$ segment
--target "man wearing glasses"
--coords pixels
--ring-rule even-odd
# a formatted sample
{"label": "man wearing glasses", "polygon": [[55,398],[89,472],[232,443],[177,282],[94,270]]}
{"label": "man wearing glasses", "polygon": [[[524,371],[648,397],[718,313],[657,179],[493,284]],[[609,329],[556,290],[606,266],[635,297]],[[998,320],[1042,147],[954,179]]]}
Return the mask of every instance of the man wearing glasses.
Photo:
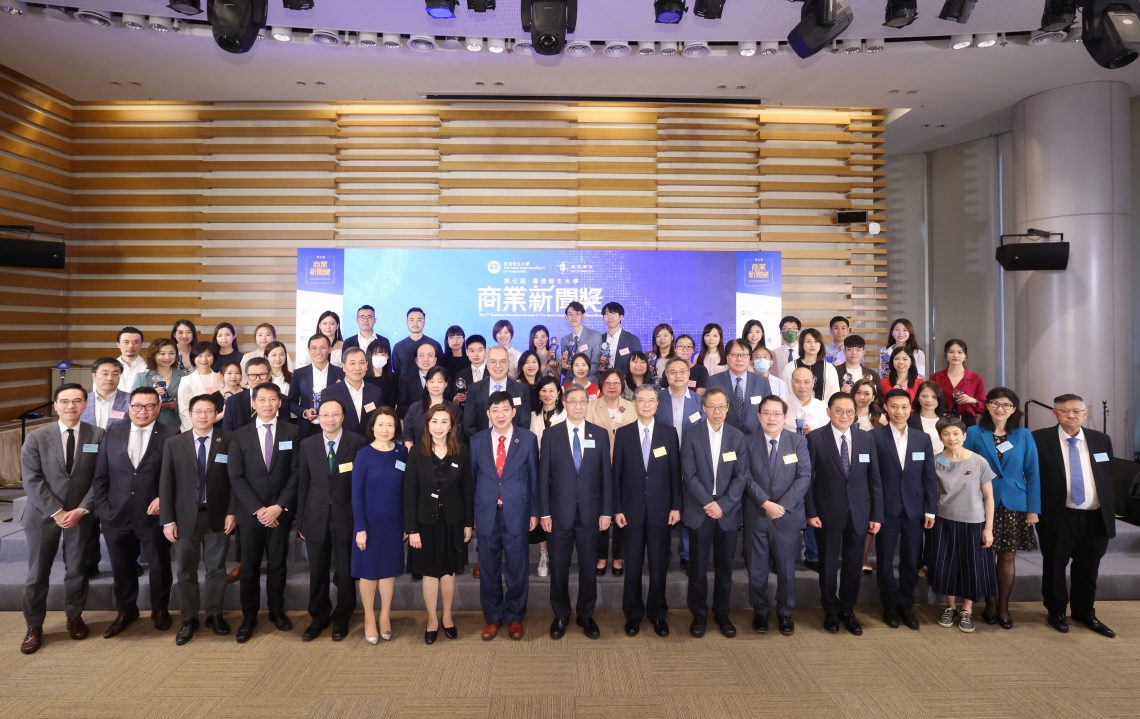
{"label": "man wearing glasses", "polygon": [[466,437],[471,437],[489,426],[487,411],[489,407],[488,398],[496,392],[504,391],[510,394],[515,412],[513,422],[520,428],[529,430],[531,417],[530,390],[525,385],[508,378],[509,358],[507,349],[500,346],[487,350],[486,373],[483,379],[468,388],[468,397],[464,406],[463,427]]}
{"label": "man wearing glasses", "polygon": [[176,429],[156,422],[160,408],[158,393],[152,387],[140,387],[131,393],[128,406],[130,422],[114,425],[107,432],[98,454],[92,488],[93,510],[101,521],[111,563],[117,616],[102,636],[108,639],[121,633],[140,616],[137,601],[139,590],[137,565],[140,554],[145,558],[149,571],[150,615],[156,629],[167,630],[172,622],[168,609],[172,580],[170,548],[159,524],[159,480],[163,447],[166,440],[178,434]]}
{"label": "man wearing glasses", "polygon": [[571,380],[570,369],[570,360],[576,353],[584,353],[590,358],[590,369],[589,378],[591,382],[598,384],[599,361],[602,353],[601,346],[603,339],[602,333],[583,325],[585,308],[579,301],[572,301],[566,306],[565,315],[571,331],[561,338],[562,358],[562,365],[564,373],[564,380]]}
{"label": "man wearing glasses", "polygon": [[370,305],[363,305],[357,310],[356,319],[359,333],[344,340],[341,348],[345,351],[352,347],[358,347],[365,351],[366,358],[371,356],[373,345],[381,342],[390,347],[387,338],[374,332],[377,317],[375,309]]}
{"label": "man wearing glasses", "polygon": [[726,418],[728,424],[738,429],[747,436],[760,430],[760,424],[757,410],[762,399],[772,393],[768,378],[747,370],[751,367],[751,350],[745,341],[736,338],[728,344],[726,348],[728,371],[712,375],[708,381],[709,388],[718,387],[725,391],[730,399],[730,409]]}
{"label": "man wearing glasses", "polygon": [[[223,427],[227,432],[232,432],[251,423],[254,415],[252,400],[252,389],[260,384],[271,381],[271,368],[268,360],[260,357],[255,357],[248,362],[245,369],[246,389],[232,395],[226,399],[222,421]],[[287,402],[282,396],[281,405],[283,410]]]}

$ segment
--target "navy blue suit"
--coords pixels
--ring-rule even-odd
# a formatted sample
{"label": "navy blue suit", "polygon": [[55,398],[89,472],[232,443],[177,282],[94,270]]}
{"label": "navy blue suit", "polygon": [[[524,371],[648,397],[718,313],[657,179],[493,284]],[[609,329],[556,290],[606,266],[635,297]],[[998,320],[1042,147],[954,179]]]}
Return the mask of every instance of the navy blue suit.
{"label": "navy blue suit", "polygon": [[551,517],[552,530],[548,535],[550,565],[550,603],[556,618],[568,619],[570,614],[569,577],[571,554],[576,546],[578,555],[579,581],[576,610],[579,619],[591,618],[596,602],[596,572],[593,561],[597,553],[599,516],[613,516],[613,490],[608,433],[604,428],[583,421],[579,433],[581,444],[581,464],[578,470],[574,469],[572,447],[565,423],[559,423],[543,434],[540,454],[537,491],[537,517]]}
{"label": "navy blue suit", "polygon": [[[900,465],[892,426],[870,430],[877,455],[883,498],[883,523],[876,537],[876,551],[878,559],[877,580],[884,609],[912,608],[922,555],[924,514],[936,514],[938,496],[933,447],[930,437],[923,432],[908,426],[905,464]],[[898,583],[896,582],[892,565],[897,546],[899,553]]]}
{"label": "navy blue suit", "polygon": [[[252,387],[227,397],[224,404],[223,429],[232,432],[251,423],[254,415],[251,402]],[[282,403],[278,413],[278,418],[284,421],[289,422],[288,398],[279,392],[279,396]]]}
{"label": "navy blue suit", "polygon": [[[686,430],[692,427],[705,418],[700,395],[691,387],[687,387],[684,402],[684,411],[681,425],[678,435],[678,444],[680,445]],[[658,396],[659,402],[655,420],[673,427],[672,396],[667,386],[660,390]],[[683,523],[679,523],[678,553],[682,561],[687,562],[689,558],[689,536],[688,529]],[[671,563],[671,549],[666,556],[666,564]],[[690,369],[703,368],[696,366]]]}
{"label": "navy blue suit", "polygon": [[[471,438],[477,433],[488,428],[489,422],[487,414],[489,399],[494,382],[488,373],[484,373],[483,380],[467,387],[467,399],[463,406],[463,429],[466,437]],[[514,424],[518,427],[529,431],[531,416],[530,390],[528,386],[507,378],[502,381],[503,389],[511,395],[515,410]]]}
{"label": "navy blue suit", "polygon": [[769,379],[753,372],[745,372],[742,384],[744,407],[737,407],[735,400],[736,379],[731,372],[722,372],[709,377],[707,385],[709,389],[719,387],[727,393],[730,408],[725,421],[745,434],[751,434],[760,431],[758,412],[760,400],[771,393]]}
{"label": "navy blue suit", "polygon": [[344,409],[343,429],[363,435],[369,419],[372,413],[383,404],[383,392],[378,386],[365,382],[363,386],[363,396],[360,415],[357,413],[346,384],[342,381],[327,388],[321,395],[322,402],[331,399],[336,399],[341,403]]}
{"label": "navy blue suit", "polygon": [[[609,347],[609,366],[617,368],[624,376],[628,370],[630,355],[634,352],[641,352],[642,348],[639,338],[623,328],[619,337],[617,347]],[[608,342],[607,331],[601,333],[603,343]]]}
{"label": "navy blue suit", "polygon": [[[319,425],[304,419],[303,414],[305,410],[313,409],[313,366],[309,364],[299,368],[293,373],[289,384],[288,407],[290,412],[297,417],[300,438],[304,438],[320,431]],[[344,374],[340,368],[330,364],[327,369],[327,390],[338,381],[343,380]]]}
{"label": "navy blue suit", "polygon": [[[470,442],[471,471],[475,484],[474,504],[479,563],[481,568],[480,597],[486,623],[499,625],[504,621],[522,621],[526,612],[529,585],[528,566],[530,518],[535,515],[538,466],[538,449],[535,435],[515,425],[507,448],[505,464],[501,478],[496,469],[495,457],[497,448],[492,444],[493,428],[488,428],[473,435]],[[507,590],[504,598],[502,574],[505,557]]]}

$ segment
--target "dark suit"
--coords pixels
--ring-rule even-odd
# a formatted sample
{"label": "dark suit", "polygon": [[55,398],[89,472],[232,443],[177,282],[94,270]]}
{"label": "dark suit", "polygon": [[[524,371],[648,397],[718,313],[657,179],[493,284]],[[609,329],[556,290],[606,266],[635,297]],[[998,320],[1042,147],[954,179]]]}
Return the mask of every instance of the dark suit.
{"label": "dark suit", "polygon": [[[795,565],[800,549],[800,533],[805,521],[805,498],[810,486],[812,468],[806,440],[798,434],[784,430],[780,431],[773,457],[769,439],[761,429],[744,440],[748,464],[749,480],[745,488],[744,515],[747,542],[749,582],[749,601],[755,613],[766,616],[769,612],[768,587],[770,567],[774,565],[777,576],[776,606],[778,615],[790,617],[796,605],[795,582]],[[780,505],[785,509],[784,516],[771,520],[762,507],[768,500]]]}
{"label": "dark suit", "polygon": [[[639,421],[619,428],[615,434],[613,458],[614,492],[614,513],[625,515],[623,558],[626,562],[622,607],[627,620],[639,622],[648,613],[650,621],[665,620],[668,610],[665,593],[670,537],[669,512],[682,510],[682,492],[680,464],[680,446],[675,428],[655,419],[650,434],[650,451],[647,465],[642,452],[643,427]],[[648,553],[649,585],[647,602],[643,602],[642,583],[643,563]]]}
{"label": "dark suit", "polygon": [[[683,435],[681,455],[682,478],[684,489],[682,521],[690,530],[691,549],[689,566],[688,605],[695,618],[706,618],[708,609],[707,604],[708,590],[707,569],[711,550],[715,572],[713,606],[714,616],[728,615],[732,578],[732,559],[741,522],[741,503],[747,479],[747,462],[744,452],[744,433],[724,422],[719,455],[712,457],[710,443],[710,428],[707,420],[702,420]],[[724,515],[718,520],[709,519],[703,508],[712,501],[717,501]]]}
{"label": "dark suit", "polygon": [[117,612],[126,613],[136,610],[139,587],[137,564],[141,552],[149,568],[150,607],[152,611],[167,609],[173,580],[170,553],[170,544],[163,535],[158,516],[146,514],[149,504],[159,497],[159,482],[164,443],[178,434],[177,430],[156,421],[152,426],[148,442],[137,466],[133,464],[129,455],[129,434],[137,429],[132,423],[119,424],[107,431],[97,459],[92,488],[94,511],[101,521],[111,561]]}
{"label": "dark suit", "polygon": [[419,347],[425,344],[429,344],[434,347],[437,359],[443,356],[443,349],[437,341],[425,334],[418,340],[414,340],[409,336],[402,339],[393,346],[390,360],[392,371],[398,375],[414,372],[418,369],[415,363],[415,358]]}
{"label": "dark suit", "polygon": [[[463,416],[463,427],[466,438],[471,438],[477,433],[490,427],[487,415],[489,397],[492,392],[491,388],[494,383],[490,375],[485,373],[483,380],[468,387]],[[505,390],[511,395],[515,410],[513,423],[518,427],[529,431],[531,418],[530,391],[528,386],[507,378],[502,381]]]}
{"label": "dark suit", "polygon": [[[130,392],[116,389],[110,412],[106,419],[106,426],[101,428],[105,431],[118,423],[129,423],[128,410]],[[96,419],[96,393],[92,390],[89,395],[86,407],[80,418],[82,422],[97,426]],[[116,416],[111,416],[112,412]]]}
{"label": "dark suit", "polygon": [[536,516],[551,518],[552,530],[547,536],[550,562],[550,603],[556,618],[568,619],[570,614],[569,577],[572,552],[577,549],[579,582],[576,609],[577,618],[583,619],[592,617],[597,595],[596,576],[593,560],[597,553],[599,517],[613,515],[613,490],[608,433],[599,426],[583,421],[580,427],[581,461],[579,469],[575,471],[571,442],[564,422],[544,432],[541,446],[538,475]]}
{"label": "dark suit", "polygon": [[413,369],[399,376],[397,394],[394,407],[402,420],[405,416],[408,410],[412,404],[421,400],[424,388],[419,369],[413,365]]}
{"label": "dark suit", "polygon": [[342,344],[342,353],[353,347],[359,347],[365,351],[366,356],[371,357],[371,348],[381,342],[390,347],[391,346],[386,337],[375,332],[372,339],[366,346],[361,347],[359,335],[354,335],[344,340]]}
{"label": "dark suit", "polygon": [[[251,400],[252,387],[243,391],[238,392],[225,399],[224,414],[222,424],[225,431],[232,432],[251,423],[255,414],[252,407]],[[277,416],[287,422],[289,418],[288,398],[279,392],[281,406]]]}
{"label": "dark suit", "polygon": [[[358,451],[368,444],[359,434],[342,430],[334,458],[333,469],[329,470],[327,442],[322,431],[300,442],[300,455],[297,460],[297,528],[304,538],[309,560],[310,584],[309,612],[315,622],[347,623],[356,606],[355,591],[350,571],[353,528],[352,497],[352,464]],[[337,601],[334,609],[330,595],[330,567],[337,593]]]}
{"label": "dark suit", "polygon": [[[273,423],[271,458],[269,468],[265,465],[262,422],[256,420],[234,432],[231,439],[228,469],[235,513],[242,537],[240,549],[241,572],[240,591],[243,616],[254,619],[260,607],[260,581],[262,557],[267,557],[266,593],[268,610],[271,616],[283,614],[287,556],[292,525],[296,510],[297,477],[296,460],[299,454],[299,433],[295,426],[278,418]],[[283,509],[276,528],[265,527],[255,515],[260,508],[278,505]]]}
{"label": "dark suit", "polygon": [[830,423],[809,433],[807,438],[812,472],[812,486],[806,498],[807,518],[819,517],[823,527],[814,531],[819,545],[821,602],[827,616],[851,612],[858,598],[863,553],[870,521],[883,522],[883,496],[877,454],[870,434],[853,426],[848,429],[850,440],[850,471],[845,473],[842,468],[832,423]]}
{"label": "dark suit", "polygon": [[[1088,428],[1083,429],[1088,451],[1099,509],[1081,510],[1068,508],[1065,503],[1069,495],[1068,468],[1064,460],[1058,425],[1033,431],[1039,457],[1041,488],[1041,511],[1037,529],[1043,561],[1042,591],[1044,603],[1050,614],[1064,615],[1068,604],[1074,618],[1080,620],[1093,616],[1100,561],[1107,550],[1109,540],[1115,536],[1115,507],[1111,471],[1112,445],[1108,435]],[[1070,590],[1066,582],[1065,572],[1071,560]]]}
{"label": "dark suit", "polygon": [[710,376],[707,383],[708,388],[719,387],[726,392],[730,407],[726,419],[727,423],[747,434],[751,434],[760,431],[758,412],[759,403],[763,397],[771,394],[769,379],[753,372],[745,372],[741,385],[743,396],[743,404],[739,405],[736,400],[736,379],[729,370]]}
{"label": "dark suit", "polygon": [[[634,352],[641,352],[642,348],[639,338],[623,327],[618,339],[617,347],[608,347],[609,359],[609,366],[617,368],[624,377],[628,370],[630,355]],[[608,329],[601,333],[602,342],[608,343]]]}
{"label": "dark suit", "polygon": [[[875,428],[869,432],[876,450],[883,495],[883,524],[875,538],[878,561],[877,580],[884,609],[909,608],[914,605],[914,593],[922,560],[925,514],[936,515],[938,498],[933,446],[930,437],[920,430],[908,426],[905,462],[900,467],[893,426]],[[897,585],[892,566],[897,546],[899,553],[898,581]]]}
{"label": "dark suit", "polygon": [[334,399],[340,402],[344,408],[343,429],[363,435],[373,412],[384,404],[384,399],[382,391],[379,387],[365,382],[363,383],[361,409],[359,415],[352,400],[346,381],[342,381],[326,389],[322,394],[322,402],[327,400]]}
{"label": "dark suit", "polygon": [[[684,411],[680,429],[674,426],[675,430],[679,429],[678,438],[679,447],[683,437],[683,433],[705,418],[700,396],[693,387],[687,387],[684,402]],[[659,391],[659,402],[655,420],[673,426],[672,401],[672,396],[667,386]],[[689,534],[688,529],[683,522],[678,524],[678,553],[682,560],[687,562],[689,558]],[[671,561],[671,549],[667,554],[667,566]]]}
{"label": "dark suit", "polygon": [[[481,568],[480,585],[480,599],[486,623],[499,625],[503,622],[521,621],[525,617],[529,587],[528,564],[530,517],[535,516],[538,464],[538,449],[535,434],[515,426],[509,442],[502,477],[497,473],[495,460],[496,448],[492,443],[493,429],[485,429],[472,436],[469,447],[472,473],[475,485],[474,502],[478,557]],[[506,562],[506,594],[504,599],[502,574],[504,557]]]}
{"label": "dark suit", "polygon": [[[319,425],[303,418],[304,410],[313,409],[313,366],[309,364],[299,368],[293,372],[289,385],[288,406],[288,411],[297,417],[297,424],[300,431],[300,437],[304,438],[320,431]],[[326,390],[332,387],[337,382],[343,380],[344,374],[340,368],[330,364],[327,368],[327,381]]]}
{"label": "dark suit", "polygon": [[178,532],[174,553],[178,566],[176,592],[183,621],[197,618],[200,605],[198,567],[200,559],[205,564],[205,611],[207,616],[222,614],[226,577],[225,565],[228,537],[224,532],[225,518],[229,514],[231,495],[227,468],[230,436],[215,424],[207,445],[207,467],[205,475],[206,502],[204,506],[199,503],[200,482],[197,458],[198,441],[192,429],[171,438],[164,444],[159,487],[161,525],[175,524]]}
{"label": "dark suit", "polygon": [[65,449],[59,422],[53,422],[28,434],[21,451],[21,474],[27,501],[22,520],[28,545],[28,572],[23,599],[23,609],[28,627],[41,627],[44,621],[51,569],[62,539],[64,560],[65,611],[68,618],[77,616],[83,611],[87,597],[88,583],[84,562],[85,547],[94,519],[89,513],[69,529],[61,529],[52,517],[56,512],[82,508],[92,512],[94,507],[91,487],[99,444],[103,441],[104,430],[81,421],[76,428],[76,440],[72,469],[68,473],[65,463]]}
{"label": "dark suit", "polygon": [[[578,334],[578,342],[574,343],[574,335],[573,330],[561,338],[561,352],[572,360],[574,355],[580,353],[586,354],[590,360],[590,372],[588,376],[590,381],[596,384],[599,379],[598,367],[601,354],[601,344],[605,339],[603,334],[584,325]],[[563,371],[563,382],[572,381],[572,375],[567,371]],[[587,347],[582,349],[583,344]]]}

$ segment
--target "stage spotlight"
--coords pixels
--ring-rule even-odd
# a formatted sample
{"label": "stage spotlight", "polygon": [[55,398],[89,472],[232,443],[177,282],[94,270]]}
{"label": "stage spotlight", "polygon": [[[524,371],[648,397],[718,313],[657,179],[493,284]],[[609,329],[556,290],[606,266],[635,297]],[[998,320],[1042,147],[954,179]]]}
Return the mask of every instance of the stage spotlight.
{"label": "stage spotlight", "polygon": [[788,34],[788,43],[800,58],[810,57],[829,45],[849,27],[855,14],[845,0],[808,0],[803,4],[800,23]]}
{"label": "stage spotlight", "polygon": [[683,0],[654,0],[655,18],[655,22],[667,24],[676,24],[680,22],[687,9]]}
{"label": "stage spotlight", "polygon": [[754,41],[742,41],[738,43],[738,55],[745,57],[751,57],[755,55],[757,51],[757,43]]}
{"label": "stage spotlight", "polygon": [[168,8],[182,14],[190,16],[197,15],[202,13],[201,0],[171,0],[168,4]]}
{"label": "stage spotlight", "polygon": [[316,0],[283,0],[283,8],[289,10],[304,11],[313,9]]}
{"label": "stage spotlight", "polygon": [[968,34],[963,35],[959,35],[951,37],[950,47],[955,50],[967,49],[973,45],[973,36]]}
{"label": "stage spotlight", "polygon": [[917,0],[887,0],[884,26],[892,27],[897,29],[905,27],[913,23],[917,16]]}
{"label": "stage spotlight", "polygon": [[524,56],[530,56],[534,54],[534,47],[530,39],[526,38],[527,39],[517,39],[513,41],[511,48],[512,54],[516,54]]}
{"label": "stage spotlight", "polygon": [[99,28],[107,28],[111,27],[113,23],[109,14],[103,11],[98,10],[80,9],[75,11],[74,18],[78,21],[89,26]]}
{"label": "stage spotlight", "polygon": [[467,8],[471,11],[479,13],[485,12],[496,9],[496,4],[495,0],[467,0]]}
{"label": "stage spotlight", "polygon": [[454,19],[457,0],[425,0],[426,11],[429,16],[436,19]]}
{"label": "stage spotlight", "polygon": [[725,0],[696,0],[693,11],[696,16],[708,19],[721,19],[725,3]]}
{"label": "stage spotlight", "polygon": [[982,34],[979,34],[976,41],[975,46],[979,48],[987,48],[995,46],[998,42],[998,36],[993,33],[986,33]]}
{"label": "stage spotlight", "polygon": [[700,41],[685,42],[682,52],[682,56],[690,58],[700,58],[707,57],[711,51],[708,42]]}
{"label": "stage spotlight", "polygon": [[25,14],[27,7],[25,2],[14,0],[10,0],[6,2],[0,3],[0,12],[14,16],[19,16]]}
{"label": "stage spotlight", "polygon": [[326,46],[335,46],[340,44],[340,36],[338,32],[332,30],[322,29],[314,29],[309,36],[310,41],[317,45]]}
{"label": "stage spotlight", "polygon": [[857,39],[845,39],[840,41],[840,49],[842,53],[848,55],[859,54],[863,52],[862,40]]}
{"label": "stage spotlight", "polygon": [[427,53],[433,51],[437,48],[437,44],[435,38],[431,36],[419,35],[412,35],[407,42],[407,46],[414,51]]}
{"label": "stage spotlight", "polygon": [[467,50],[473,52],[480,52],[483,48],[484,40],[480,37],[469,37],[465,39],[464,43]]}
{"label": "stage spotlight", "polygon": [[941,19],[955,21],[961,24],[967,23],[977,0],[945,0],[943,7],[938,17]]}
{"label": "stage spotlight", "polygon": [[637,54],[643,56],[654,56],[657,52],[656,42],[642,41],[637,43]]}
{"label": "stage spotlight", "polygon": [[1087,51],[1097,64],[1108,69],[1116,69],[1127,65],[1134,61],[1140,52],[1140,0],[1082,0],[1082,41]]}
{"label": "stage spotlight", "polygon": [[592,45],[589,41],[583,40],[574,40],[566,44],[564,48],[564,52],[566,56],[575,58],[592,56],[594,54]]}
{"label": "stage spotlight", "polygon": [[537,54],[551,56],[560,54],[565,46],[567,33],[573,33],[576,26],[577,0],[522,0],[521,7],[522,31],[531,33],[532,46]]}
{"label": "stage spotlight", "polygon": [[672,57],[678,55],[678,45],[676,41],[662,41],[659,46],[659,54],[663,56]]}
{"label": "stage spotlight", "polygon": [[267,14],[267,0],[209,0],[207,8],[208,18],[215,41],[221,49],[234,54],[246,53],[253,47],[259,32],[265,25]]}
{"label": "stage spotlight", "polygon": [[1047,32],[1056,32],[1066,30],[1075,22],[1077,0],[1046,0],[1041,21],[1040,30]]}

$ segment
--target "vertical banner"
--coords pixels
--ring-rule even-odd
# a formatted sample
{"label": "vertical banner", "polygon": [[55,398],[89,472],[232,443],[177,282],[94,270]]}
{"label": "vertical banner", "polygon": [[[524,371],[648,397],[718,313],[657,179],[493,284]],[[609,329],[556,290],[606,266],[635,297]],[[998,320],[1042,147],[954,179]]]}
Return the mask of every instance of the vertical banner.
{"label": "vertical banner", "polygon": [[303,248],[298,250],[296,318],[296,367],[308,363],[307,340],[315,331],[320,314],[327,310],[336,311],[344,323],[344,273],[345,249],[309,249]]}
{"label": "vertical banner", "polygon": [[778,344],[779,322],[782,315],[781,293],[782,289],[781,256],[779,252],[736,252],[736,329],[738,337],[748,319],[759,319],[765,329],[766,340],[769,336],[776,341],[768,343],[770,348]]}

